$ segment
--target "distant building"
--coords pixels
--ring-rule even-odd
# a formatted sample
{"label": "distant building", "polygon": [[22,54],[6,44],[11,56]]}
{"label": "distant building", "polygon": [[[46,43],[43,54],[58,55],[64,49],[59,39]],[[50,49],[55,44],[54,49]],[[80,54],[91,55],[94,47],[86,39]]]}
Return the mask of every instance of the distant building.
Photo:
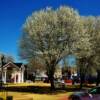
{"label": "distant building", "polygon": [[5,83],[9,82],[16,83],[23,83],[25,80],[25,68],[26,68],[24,64],[20,63],[7,62],[9,63],[5,63],[1,68],[0,66],[0,79]]}

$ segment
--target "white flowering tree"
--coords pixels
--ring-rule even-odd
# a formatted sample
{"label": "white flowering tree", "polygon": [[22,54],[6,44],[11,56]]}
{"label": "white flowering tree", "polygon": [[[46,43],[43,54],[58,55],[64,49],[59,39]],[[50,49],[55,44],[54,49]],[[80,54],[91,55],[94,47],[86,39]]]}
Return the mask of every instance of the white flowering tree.
{"label": "white flowering tree", "polygon": [[[61,60],[61,59],[67,55],[75,53],[77,55],[79,55],[80,51],[78,52],[76,51],[81,50],[87,50],[87,46],[89,49],[90,44],[88,43],[89,41],[87,35],[88,34],[85,34],[82,28],[83,28],[83,25],[80,20],[80,17],[77,11],[71,8],[67,7],[60,7],[59,9],[53,10],[49,8],[45,9],[47,10],[42,10],[35,12],[30,16],[27,19],[23,27],[23,34],[20,41],[20,55],[23,59],[27,59],[28,60],[32,58],[35,59],[33,58],[41,59],[41,60],[44,64],[46,68],[47,74],[51,84],[51,89],[54,89],[54,75],[56,66]],[[84,53],[83,54],[84,56]]]}

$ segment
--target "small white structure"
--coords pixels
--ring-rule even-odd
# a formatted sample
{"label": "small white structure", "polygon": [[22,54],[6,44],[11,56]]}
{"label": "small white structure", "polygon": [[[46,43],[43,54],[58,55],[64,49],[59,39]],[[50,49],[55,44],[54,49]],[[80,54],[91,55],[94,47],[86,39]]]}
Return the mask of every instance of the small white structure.
{"label": "small white structure", "polygon": [[54,77],[57,78],[62,78],[62,68],[57,68],[54,74]]}
{"label": "small white structure", "polygon": [[21,63],[16,63],[11,62],[4,64],[4,66],[2,68],[0,67],[1,78],[4,83],[10,82],[13,83],[23,83],[24,81],[24,76],[25,66]]}

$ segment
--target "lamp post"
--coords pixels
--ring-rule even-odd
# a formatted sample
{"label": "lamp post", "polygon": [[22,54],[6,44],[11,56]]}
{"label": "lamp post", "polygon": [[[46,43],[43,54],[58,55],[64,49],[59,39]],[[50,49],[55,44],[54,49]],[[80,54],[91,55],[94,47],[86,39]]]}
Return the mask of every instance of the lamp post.
{"label": "lamp post", "polygon": [[3,71],[4,59],[4,55],[2,55],[1,58],[1,87],[3,87]]}
{"label": "lamp post", "polygon": [[0,86],[3,94],[3,98],[2,98],[3,100],[6,96],[5,92],[6,94],[5,89],[5,88],[3,84],[4,83],[3,76],[3,71],[4,59],[4,55],[1,55],[0,59],[1,57],[1,79]]}
{"label": "lamp post", "polygon": [[3,71],[4,59],[4,55],[1,55],[1,82],[2,92],[4,92],[5,97],[2,98],[5,98],[7,100],[13,100],[13,97],[12,96],[8,96],[7,93],[6,89],[3,85],[4,82],[3,77]]}

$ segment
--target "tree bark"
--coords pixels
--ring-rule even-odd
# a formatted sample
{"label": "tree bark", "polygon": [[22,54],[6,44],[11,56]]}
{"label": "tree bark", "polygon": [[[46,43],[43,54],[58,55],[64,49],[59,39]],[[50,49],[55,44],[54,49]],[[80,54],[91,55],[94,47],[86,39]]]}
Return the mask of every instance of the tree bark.
{"label": "tree bark", "polygon": [[54,67],[51,66],[51,69],[48,70],[48,76],[51,86],[50,90],[53,91],[55,89],[54,82],[54,74],[55,70]]}
{"label": "tree bark", "polygon": [[50,90],[52,91],[55,90],[54,81],[54,76],[52,74],[50,77],[50,82],[51,86]]}
{"label": "tree bark", "polygon": [[57,62],[56,64],[56,59],[54,59],[49,62],[51,63],[46,62],[47,68],[47,72],[48,76],[51,86],[50,90],[52,91],[55,90],[54,81],[54,77],[55,69]]}
{"label": "tree bark", "polygon": [[80,88],[81,90],[85,81],[85,75],[83,74],[81,75],[80,76]]}
{"label": "tree bark", "polygon": [[97,70],[97,77],[96,82],[96,86],[98,86],[100,82],[100,70]]}

